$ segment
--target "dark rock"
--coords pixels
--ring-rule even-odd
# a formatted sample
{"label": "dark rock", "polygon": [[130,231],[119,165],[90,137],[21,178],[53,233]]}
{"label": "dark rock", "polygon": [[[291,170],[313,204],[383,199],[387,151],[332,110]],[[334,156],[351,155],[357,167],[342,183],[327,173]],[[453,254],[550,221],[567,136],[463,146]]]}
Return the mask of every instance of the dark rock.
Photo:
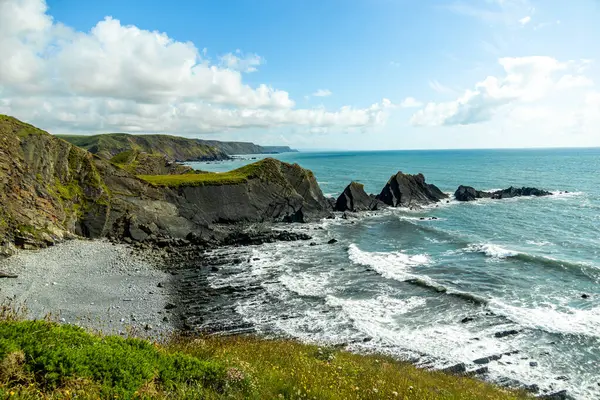
{"label": "dark rock", "polygon": [[466,375],[471,376],[476,376],[485,374],[489,373],[489,368],[486,366],[485,366],[477,369],[466,372]]}
{"label": "dark rock", "polygon": [[211,269],[212,272],[218,272],[219,270],[219,268],[215,266],[212,266]]}
{"label": "dark rock", "polygon": [[334,239],[330,239],[327,243],[328,244],[334,244],[338,242],[338,240],[333,238]]}
{"label": "dark rock", "polygon": [[164,308],[164,309],[168,310],[175,309],[177,306],[175,304],[171,303],[167,303]]}
{"label": "dark rock", "polygon": [[497,338],[502,338],[507,336],[516,335],[520,333],[519,331],[515,330],[505,330],[507,331],[496,332],[494,336]]}
{"label": "dark rock", "polygon": [[312,243],[311,241],[310,246],[317,246],[317,243],[313,242]]}
{"label": "dark rock", "polygon": [[566,389],[561,391],[545,395],[539,396],[538,399],[545,400],[570,400],[573,398],[572,397],[568,395]]}
{"label": "dark rock", "polygon": [[364,186],[357,182],[351,182],[337,199],[335,204],[334,209],[341,212],[348,211],[354,212],[376,210],[381,208],[385,205],[375,198],[373,198],[364,191]]}
{"label": "dark rock", "polygon": [[459,201],[472,201],[481,198],[488,197],[492,197],[486,192],[478,191],[472,187],[460,185],[454,194],[455,199]]}
{"label": "dark rock", "polygon": [[17,275],[2,271],[0,271],[0,278],[16,278],[19,276]]}
{"label": "dark rock", "polygon": [[554,379],[561,381],[566,381],[570,380],[569,377],[565,376],[559,376]]}
{"label": "dark rock", "polygon": [[440,370],[442,372],[449,374],[456,375],[460,375],[465,373],[466,371],[466,366],[464,363],[460,363]]}
{"label": "dark rock", "polygon": [[474,320],[474,318],[470,317],[466,317],[462,319],[461,322],[462,323],[466,323],[470,322]]}
{"label": "dark rock", "polygon": [[479,191],[469,186],[460,185],[454,194],[455,199],[459,201],[471,201],[482,198],[502,199],[515,197],[528,196],[547,196],[553,194],[550,192],[539,189],[530,187],[525,187],[519,188],[511,187],[502,190],[491,192]]}
{"label": "dark rock", "polygon": [[530,367],[536,367],[538,366],[538,362],[532,361],[529,363]]}
{"label": "dark rock", "polygon": [[591,297],[587,294],[582,294],[581,297],[583,299],[588,299]]}
{"label": "dark rock", "polygon": [[498,360],[502,358],[502,355],[493,355],[491,356],[482,358],[474,360],[473,363],[480,365],[485,364],[487,364],[492,361]]}
{"label": "dark rock", "polygon": [[422,174],[412,175],[405,174],[399,172],[391,177],[377,198],[387,205],[394,207],[408,207],[432,204],[449,197],[434,185],[425,183],[425,178]]}
{"label": "dark rock", "polygon": [[158,288],[164,288],[164,284],[161,282],[160,281],[157,285]]}

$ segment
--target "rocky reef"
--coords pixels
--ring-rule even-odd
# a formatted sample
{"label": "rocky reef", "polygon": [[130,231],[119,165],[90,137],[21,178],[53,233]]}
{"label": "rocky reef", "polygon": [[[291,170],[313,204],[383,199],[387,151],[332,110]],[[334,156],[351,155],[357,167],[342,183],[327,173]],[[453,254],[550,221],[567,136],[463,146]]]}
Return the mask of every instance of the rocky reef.
{"label": "rocky reef", "polygon": [[516,188],[512,186],[506,189],[490,192],[476,190],[473,187],[460,185],[457,189],[454,194],[455,199],[459,201],[471,201],[483,198],[498,199],[502,199],[525,196],[537,196],[535,197],[552,195],[552,193],[547,191],[531,187]]}

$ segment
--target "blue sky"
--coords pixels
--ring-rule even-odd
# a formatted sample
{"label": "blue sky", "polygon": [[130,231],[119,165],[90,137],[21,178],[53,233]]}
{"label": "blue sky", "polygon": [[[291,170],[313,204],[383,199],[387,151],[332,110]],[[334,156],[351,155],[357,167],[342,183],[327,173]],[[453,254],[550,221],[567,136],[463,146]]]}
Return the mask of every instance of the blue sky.
{"label": "blue sky", "polygon": [[374,149],[600,146],[600,93],[597,89],[600,29],[600,2],[593,0],[463,0],[449,0],[209,1],[118,1],[86,2],[67,0],[0,0],[0,49],[10,60],[0,67],[0,112],[11,114],[56,133],[70,132],[93,133],[110,131],[159,132],[227,140],[244,140],[267,144],[285,144],[302,148]]}

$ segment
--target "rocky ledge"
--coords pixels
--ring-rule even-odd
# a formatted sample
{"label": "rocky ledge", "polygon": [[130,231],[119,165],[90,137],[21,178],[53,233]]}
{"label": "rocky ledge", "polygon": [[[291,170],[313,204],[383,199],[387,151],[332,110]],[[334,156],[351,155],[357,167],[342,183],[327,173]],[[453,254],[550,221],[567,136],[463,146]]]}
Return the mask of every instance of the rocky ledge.
{"label": "rocky ledge", "polygon": [[547,191],[531,187],[516,188],[512,186],[506,189],[490,192],[476,190],[473,187],[460,185],[454,194],[455,199],[459,201],[472,201],[483,198],[498,199],[502,199],[525,196],[548,196],[553,194]]}

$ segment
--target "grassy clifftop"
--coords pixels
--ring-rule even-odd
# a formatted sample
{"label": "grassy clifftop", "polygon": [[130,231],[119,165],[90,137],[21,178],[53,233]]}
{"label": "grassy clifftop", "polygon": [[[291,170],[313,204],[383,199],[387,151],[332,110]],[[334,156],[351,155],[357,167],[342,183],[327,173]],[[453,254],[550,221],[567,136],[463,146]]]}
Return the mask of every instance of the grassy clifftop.
{"label": "grassy clifftop", "polygon": [[183,161],[216,160],[227,159],[228,155],[216,147],[200,143],[198,140],[166,135],[134,135],[119,133],[105,134],[91,136],[63,135],[57,135],[58,137],[101,157],[110,159],[124,152],[129,152],[133,151],[165,156],[172,160]]}
{"label": "grassy clifftop", "polygon": [[173,175],[139,175],[140,178],[155,186],[164,187],[199,186],[208,186],[229,185],[238,184],[246,182],[250,179],[259,178],[271,183],[284,183],[285,179],[282,175],[281,168],[283,166],[299,169],[312,178],[312,171],[305,170],[296,164],[292,165],[271,158],[267,158],[256,162],[231,171],[220,173],[200,173]]}
{"label": "grassy clifftop", "polygon": [[161,345],[141,340],[91,334],[78,327],[42,321],[21,321],[9,318],[0,322],[0,397],[22,399],[110,399],[148,398],[171,399],[395,399],[488,399],[492,400],[526,399],[526,395],[500,389],[473,379],[417,369],[411,365],[377,355],[365,356],[283,340],[273,341],[247,337],[176,339]]}

